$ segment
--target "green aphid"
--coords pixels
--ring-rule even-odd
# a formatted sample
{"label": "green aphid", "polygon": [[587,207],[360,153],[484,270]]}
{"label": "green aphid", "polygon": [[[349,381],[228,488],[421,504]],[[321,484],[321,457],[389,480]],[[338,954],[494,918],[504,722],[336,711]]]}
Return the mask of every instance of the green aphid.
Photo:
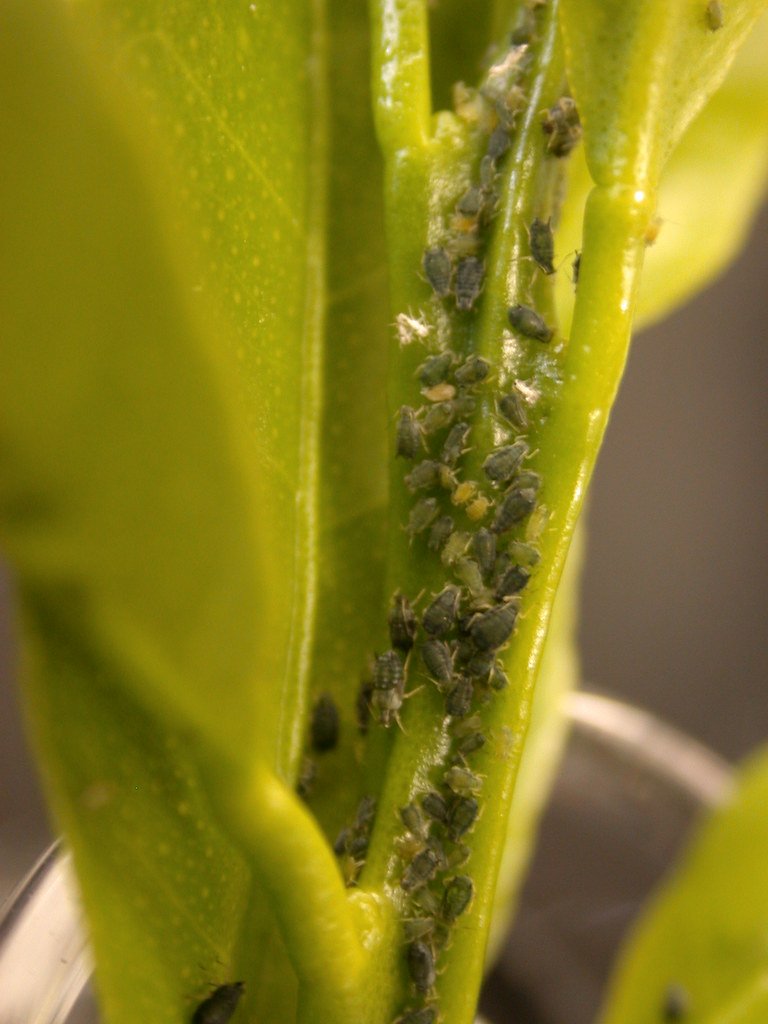
{"label": "green aphid", "polygon": [[469,424],[462,422],[454,425],[451,429],[444,443],[442,451],[442,462],[449,466],[454,466],[466,449],[466,443],[471,429]]}
{"label": "green aphid", "polygon": [[476,714],[459,722],[454,723],[452,727],[452,733],[455,738],[462,738],[470,735],[480,730],[482,726],[482,721],[481,716]]}
{"label": "green aphid", "polygon": [[317,774],[317,766],[314,760],[305,756],[302,760],[296,787],[296,793],[304,799],[309,797],[314,790]]}
{"label": "green aphid", "polygon": [[536,217],[529,227],[529,235],[531,254],[535,262],[545,274],[550,275],[555,273],[555,268],[553,263],[554,255],[554,239],[550,220],[543,221]]}
{"label": "green aphid", "polygon": [[454,565],[454,570],[457,576],[460,580],[467,588],[473,598],[477,598],[481,596],[485,593],[485,588],[480,568],[477,562],[471,559],[464,557],[457,559]]}
{"label": "green aphid", "polygon": [[446,867],[447,870],[454,870],[459,868],[466,864],[471,854],[471,850],[467,845],[453,842],[451,848]]}
{"label": "green aphid", "polygon": [[469,623],[469,633],[476,646],[482,650],[496,650],[505,644],[513,633],[519,609],[517,604],[513,601],[507,601],[484,612],[480,612],[473,616]]}
{"label": "green aphid", "polygon": [[340,723],[338,707],[330,695],[324,694],[317,700],[312,711],[310,726],[310,740],[313,751],[320,753],[330,751],[336,747],[338,742]]}
{"label": "green aphid", "polygon": [[497,661],[493,667],[489,678],[489,682],[493,690],[497,691],[501,691],[505,689],[509,686],[509,680],[502,666]]}
{"label": "green aphid", "polygon": [[482,290],[485,274],[484,262],[476,256],[468,256],[459,260],[456,272],[455,289],[457,309],[464,311],[468,311],[472,309]]}
{"label": "green aphid", "polygon": [[443,775],[443,779],[446,785],[456,794],[460,796],[477,795],[482,789],[482,779],[466,768],[455,765],[445,771]]}
{"label": "green aphid", "polygon": [[454,525],[453,519],[449,516],[443,516],[434,523],[430,531],[428,546],[431,551],[439,551],[444,545],[453,531]]}
{"label": "green aphid", "polygon": [[530,574],[524,567],[517,565],[513,565],[505,571],[499,579],[496,586],[495,593],[496,599],[500,601],[506,598],[520,593],[527,585],[530,579]]}
{"label": "green aphid", "polygon": [[422,807],[425,813],[435,821],[443,822],[447,819],[448,806],[441,794],[434,790],[431,790],[421,800]]}
{"label": "green aphid", "polygon": [[437,499],[433,498],[424,498],[416,502],[410,511],[408,524],[405,530],[411,538],[427,529],[437,516],[439,509]]}
{"label": "green aphid", "polygon": [[706,7],[705,14],[706,22],[710,31],[716,31],[722,28],[724,23],[724,14],[722,4],[717,0],[709,0]]}
{"label": "green aphid", "polygon": [[446,685],[451,682],[453,675],[453,657],[450,647],[444,641],[437,639],[430,639],[420,646],[421,656],[429,676],[439,684]]}
{"label": "green aphid", "polygon": [[538,494],[542,483],[541,476],[532,470],[525,470],[517,475],[515,482],[515,487],[519,489],[528,489],[533,491]]}
{"label": "green aphid", "polygon": [[528,418],[525,404],[521,396],[514,392],[500,396],[497,402],[497,406],[500,413],[511,425],[520,430],[525,430],[528,426]]}
{"label": "green aphid", "polygon": [[413,408],[409,406],[402,406],[399,411],[396,432],[396,456],[411,460],[415,458],[419,451],[422,440],[422,432]]}
{"label": "green aphid", "polygon": [[430,946],[420,940],[416,940],[408,945],[406,955],[408,971],[415,988],[422,994],[428,993],[434,986],[436,979],[436,975],[433,952]]}
{"label": "green aphid", "polygon": [[493,572],[496,559],[496,535],[486,528],[480,528],[472,538],[472,550],[484,579],[489,579]]}
{"label": "green aphid", "polygon": [[514,541],[509,546],[508,551],[513,560],[517,563],[530,568],[538,564],[541,558],[540,553],[537,548],[530,544],[520,541]]}
{"label": "green aphid", "polygon": [[244,982],[239,981],[220,986],[214,990],[212,994],[199,1004],[192,1017],[192,1024],[228,1024],[236,1009],[238,1004],[244,993]]}
{"label": "green aphid", "polygon": [[422,431],[428,436],[449,426],[455,418],[457,413],[455,402],[451,401],[443,401],[431,405],[424,414],[422,422]]}
{"label": "green aphid", "polygon": [[448,832],[454,841],[459,839],[469,831],[475,823],[479,812],[479,804],[475,797],[469,796],[460,796],[453,801],[449,810],[447,825]]}
{"label": "green aphid", "polygon": [[443,917],[446,922],[451,923],[467,911],[473,899],[474,893],[473,883],[470,877],[465,875],[455,877],[446,883],[443,896],[442,911]]}
{"label": "green aphid", "polygon": [[412,648],[417,630],[417,618],[407,597],[399,592],[395,594],[388,618],[388,625],[392,647],[406,654]]}
{"label": "green aphid", "polygon": [[422,489],[434,487],[440,483],[440,463],[433,460],[425,459],[417,463],[411,471],[404,478],[407,487],[413,492]]}
{"label": "green aphid", "polygon": [[561,97],[556,104],[542,114],[542,127],[545,134],[549,136],[547,143],[547,150],[554,156],[560,158],[568,156],[581,138],[582,130],[576,105],[571,97]]}
{"label": "green aphid", "polygon": [[451,366],[455,359],[454,354],[450,351],[446,351],[430,357],[419,367],[417,372],[421,384],[425,387],[432,387],[445,381]]}
{"label": "green aphid", "polygon": [[427,884],[436,874],[440,859],[433,849],[427,847],[416,854],[406,869],[401,880],[401,886],[404,891],[411,892]]}
{"label": "green aphid", "polygon": [[554,335],[554,329],[550,328],[539,314],[528,306],[518,304],[508,308],[507,313],[510,324],[517,332],[526,337],[545,343],[549,343]]}
{"label": "green aphid", "polygon": [[435,917],[421,917],[408,918],[403,921],[403,929],[406,940],[410,942],[430,936],[435,931],[436,925]]}
{"label": "green aphid", "polygon": [[529,516],[535,507],[536,503],[536,492],[530,488],[519,488],[515,487],[505,495],[498,507],[490,530],[497,534],[501,534],[506,532]]}
{"label": "green aphid", "polygon": [[486,742],[486,736],[480,731],[466,735],[456,742],[456,749],[458,753],[465,757],[469,756],[482,748]]}
{"label": "green aphid", "polygon": [[422,264],[425,276],[428,282],[437,296],[444,299],[450,292],[453,273],[453,265],[449,253],[441,246],[425,250],[423,257]]}
{"label": "green aphid", "polygon": [[522,462],[529,454],[530,450],[528,444],[521,439],[512,444],[498,448],[487,457],[483,464],[483,469],[487,477],[495,484],[501,484],[510,481],[518,470]]}
{"label": "green aphid", "polygon": [[457,383],[462,386],[470,386],[481,382],[487,378],[490,372],[491,367],[489,362],[481,356],[473,355],[468,357],[465,361],[454,373],[454,378]]}
{"label": "green aphid", "polygon": [[474,684],[470,678],[460,675],[446,696],[445,703],[445,711],[448,716],[454,718],[462,718],[470,714],[474,692]]}
{"label": "green aphid", "polygon": [[441,559],[444,564],[449,566],[454,564],[466,551],[469,545],[471,537],[468,533],[461,531],[456,531],[450,535],[446,542],[441,555]]}
{"label": "green aphid", "polygon": [[442,637],[448,633],[455,624],[459,606],[460,596],[460,589],[453,585],[448,585],[436,596],[424,612],[422,619],[422,624],[426,632],[432,637]]}
{"label": "green aphid", "polygon": [[400,818],[408,831],[415,835],[423,835],[427,829],[427,824],[419,807],[414,803],[410,803],[399,809]]}

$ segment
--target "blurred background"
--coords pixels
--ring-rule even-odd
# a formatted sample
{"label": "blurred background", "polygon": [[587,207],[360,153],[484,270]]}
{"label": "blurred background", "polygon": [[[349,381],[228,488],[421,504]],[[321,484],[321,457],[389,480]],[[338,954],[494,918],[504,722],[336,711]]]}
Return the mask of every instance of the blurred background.
{"label": "blurred background", "polygon": [[[710,746],[729,760],[739,759],[768,736],[768,651],[766,623],[768,608],[768,461],[765,450],[768,431],[766,323],[768,319],[768,206],[754,224],[749,246],[729,271],[686,308],[636,338],[591,491],[587,561],[583,584],[581,639],[584,686],[645,707]],[[14,681],[15,656],[7,576],[0,581],[0,901],[42,852],[52,835],[22,730]]]}

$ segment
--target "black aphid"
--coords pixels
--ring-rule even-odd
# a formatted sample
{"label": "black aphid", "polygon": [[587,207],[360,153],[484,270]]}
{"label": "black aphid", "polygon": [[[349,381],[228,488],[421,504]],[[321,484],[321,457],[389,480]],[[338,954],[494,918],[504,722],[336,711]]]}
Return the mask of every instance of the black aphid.
{"label": "black aphid", "polygon": [[473,732],[457,740],[456,745],[457,752],[466,757],[482,748],[486,742],[486,736],[481,732]]}
{"label": "black aphid", "polygon": [[403,663],[399,654],[394,650],[390,650],[376,657],[373,678],[373,690],[387,690],[402,687],[404,683]]}
{"label": "black aphid", "polygon": [[446,685],[451,682],[453,671],[453,657],[449,646],[444,641],[437,639],[430,639],[420,646],[420,651],[422,659],[430,677],[440,684]]}
{"label": "black aphid", "polygon": [[536,492],[530,488],[515,488],[506,494],[497,509],[495,517],[490,529],[497,534],[504,533],[525,519],[534,509],[536,502]]}
{"label": "black aphid", "polygon": [[439,863],[439,857],[433,849],[427,847],[415,855],[406,869],[401,880],[401,886],[405,892],[410,892],[426,884],[435,876]]}
{"label": "black aphid", "polygon": [[575,289],[578,284],[580,271],[582,252],[577,251],[571,266],[572,276],[572,282]]}
{"label": "black aphid", "polygon": [[514,486],[518,489],[527,489],[536,493],[540,490],[541,484],[541,476],[535,472],[530,470],[525,470],[517,475]]}
{"label": "black aphid", "polygon": [[495,596],[497,600],[502,600],[507,597],[510,597],[522,591],[528,583],[530,579],[530,574],[524,567],[517,565],[513,565],[502,574],[497,583],[495,591]]}
{"label": "black aphid", "polygon": [[460,589],[453,585],[448,585],[434,598],[423,614],[422,623],[425,631],[434,637],[442,637],[452,629],[455,623],[459,605],[460,595]]}
{"label": "black aphid", "polygon": [[473,653],[467,661],[465,666],[466,674],[475,679],[486,681],[490,673],[494,663],[495,655],[495,651],[478,651],[474,649],[473,644]]}
{"label": "black aphid", "polygon": [[544,112],[542,127],[545,134],[549,136],[547,143],[547,150],[554,156],[559,158],[567,156],[573,149],[581,138],[582,130],[576,105],[571,97],[561,97],[554,106]]}
{"label": "black aphid", "polygon": [[554,334],[554,330],[548,326],[541,316],[532,308],[519,304],[508,308],[507,313],[510,324],[516,331],[526,337],[545,343],[550,342]]}
{"label": "black aphid", "polygon": [[456,208],[459,214],[468,218],[476,218],[480,216],[483,210],[485,201],[485,197],[481,188],[477,186],[470,186],[461,197],[458,202]]}
{"label": "black aphid", "polygon": [[418,376],[421,383],[424,387],[432,387],[444,381],[454,360],[454,354],[450,351],[446,351],[429,357],[418,369]]}
{"label": "black aphid", "polygon": [[445,800],[439,792],[433,790],[424,795],[421,802],[424,812],[431,818],[442,823],[446,820],[448,811],[448,806]]}
{"label": "black aphid", "polygon": [[452,532],[454,527],[454,520],[449,516],[443,516],[434,523],[430,531],[428,546],[430,550],[439,551],[443,546]]}
{"label": "black aphid", "polygon": [[509,601],[483,612],[480,612],[473,616],[469,624],[469,633],[472,639],[480,650],[495,650],[502,646],[509,639],[513,632],[518,614],[518,607],[514,602]]}
{"label": "black aphid", "polygon": [[452,466],[456,463],[463,452],[465,451],[467,439],[471,428],[467,423],[462,422],[454,425],[451,429],[444,443],[442,453],[442,459],[445,464]]}
{"label": "black aphid", "polygon": [[340,721],[338,707],[330,695],[324,694],[317,701],[312,711],[310,730],[310,738],[312,749],[317,752],[324,752],[334,749],[338,742]]}
{"label": "black aphid", "polygon": [[474,893],[473,883],[470,877],[465,875],[460,875],[450,880],[445,887],[442,905],[442,914],[446,922],[452,923],[468,909],[472,901]]}
{"label": "black aphid", "polygon": [[411,491],[416,491],[420,489],[433,487],[439,483],[440,475],[440,464],[434,460],[424,459],[414,465],[416,466],[403,478],[407,486]]}
{"label": "black aphid", "polygon": [[434,1007],[426,1007],[421,1009],[411,1011],[400,1017],[393,1024],[436,1024],[437,1016],[437,1012]]}
{"label": "black aphid", "polygon": [[418,423],[414,409],[409,406],[402,406],[399,411],[396,432],[396,456],[408,459],[414,459],[418,453],[421,442],[421,429]]}
{"label": "black aphid", "polygon": [[472,796],[462,796],[456,798],[452,803],[449,810],[447,825],[448,831],[453,840],[457,840],[472,828],[477,818],[479,811],[478,801]]}
{"label": "black aphid", "polygon": [[457,265],[455,286],[457,309],[466,311],[471,310],[480,294],[483,285],[485,270],[483,261],[476,256],[469,256],[460,260]]}
{"label": "black aphid", "polygon": [[474,685],[471,679],[464,676],[459,676],[455,684],[448,693],[445,700],[445,710],[448,717],[459,718],[465,717],[470,713],[474,692]]}
{"label": "black aphid", "polygon": [[422,262],[424,273],[435,294],[442,298],[446,297],[450,292],[453,267],[449,253],[441,246],[425,250]]}
{"label": "black aphid", "polygon": [[526,407],[522,397],[514,392],[500,396],[497,402],[497,406],[500,413],[511,424],[518,429],[525,430],[528,425],[528,419]]}
{"label": "black aphid", "polygon": [[417,630],[417,618],[407,597],[399,592],[395,594],[388,618],[388,623],[391,643],[393,648],[406,654],[412,648]]}
{"label": "black aphid", "polygon": [[545,222],[536,217],[529,227],[529,235],[531,254],[535,262],[545,274],[550,275],[555,273],[555,268],[553,263],[554,255],[554,240],[550,220]]}
{"label": "black aphid", "polygon": [[682,1021],[687,1017],[690,1010],[690,997],[686,989],[677,982],[669,985],[665,993],[662,1008],[662,1020],[669,1023]]}
{"label": "black aphid", "polygon": [[490,363],[482,357],[475,355],[468,357],[465,361],[454,373],[454,378],[459,385],[466,386],[475,384],[485,380],[490,371]]}
{"label": "black aphid", "polygon": [[408,831],[415,835],[422,835],[427,827],[422,813],[418,806],[414,803],[410,803],[399,809],[400,816],[403,823]]}
{"label": "black aphid", "polygon": [[511,143],[511,138],[509,132],[503,125],[499,125],[493,132],[489,140],[486,155],[491,158],[494,162],[500,159],[507,151],[510,147]]}
{"label": "black aphid", "polygon": [[494,483],[498,484],[505,483],[511,480],[530,451],[528,444],[524,440],[519,440],[514,443],[497,449],[486,458],[483,464],[483,469],[487,477]]}
{"label": "black aphid", "polygon": [[472,539],[472,549],[484,579],[489,579],[494,569],[496,557],[496,535],[486,528],[480,528]]}
{"label": "black aphid", "polygon": [[500,691],[506,688],[509,684],[508,678],[503,668],[499,663],[495,663],[492,668],[489,680],[491,686],[495,691]]}
{"label": "black aphid", "polygon": [[429,945],[421,941],[416,941],[409,944],[406,955],[407,964],[410,977],[415,987],[420,993],[425,994],[429,992],[435,984],[436,976],[433,953]]}
{"label": "black aphid", "polygon": [[427,529],[437,516],[439,509],[437,499],[433,498],[425,498],[416,502],[410,511],[408,523],[406,527],[406,531],[411,538]]}
{"label": "black aphid", "polygon": [[430,435],[450,425],[456,415],[456,409],[455,402],[451,401],[443,401],[431,405],[424,414],[422,422],[422,427],[424,434]]}
{"label": "black aphid", "polygon": [[192,1024],[227,1024],[233,1015],[238,1004],[244,993],[244,982],[240,981],[220,986],[207,998],[199,1004],[192,1017]]}

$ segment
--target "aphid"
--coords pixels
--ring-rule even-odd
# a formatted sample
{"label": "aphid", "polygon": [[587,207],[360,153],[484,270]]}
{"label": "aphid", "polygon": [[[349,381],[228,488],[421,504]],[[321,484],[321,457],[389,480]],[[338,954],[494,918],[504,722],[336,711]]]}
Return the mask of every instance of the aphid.
{"label": "aphid", "polygon": [[684,1020],[690,1010],[690,998],[686,989],[678,983],[674,983],[669,985],[665,993],[662,1008],[662,1020],[666,1022],[678,1022]]}
{"label": "aphid", "polygon": [[415,803],[410,803],[399,809],[399,813],[402,821],[408,831],[415,835],[423,835],[426,829],[426,824],[421,811]]}
{"label": "aphid", "polygon": [[657,239],[663,225],[663,219],[657,216],[652,219],[646,228],[643,237],[643,241],[647,247],[653,245]]}
{"label": "aphid", "polygon": [[439,857],[432,848],[428,847],[416,854],[406,869],[401,880],[401,886],[405,892],[411,892],[425,885],[435,876],[439,863]]}
{"label": "aphid", "polygon": [[505,483],[511,480],[530,451],[528,444],[520,439],[513,444],[498,448],[487,457],[483,463],[483,469],[487,477],[494,483],[498,484]]}
{"label": "aphid", "polygon": [[457,840],[472,828],[477,818],[479,811],[478,801],[473,796],[459,796],[452,803],[449,810],[447,825],[447,829],[453,840]]}
{"label": "aphid", "polygon": [[409,406],[402,406],[399,411],[396,432],[396,456],[408,459],[414,459],[418,453],[421,441],[421,429],[417,420],[415,411]]}
{"label": "aphid", "polygon": [[500,691],[508,687],[509,683],[509,680],[502,666],[497,661],[492,668],[489,680],[491,687],[496,691]]}
{"label": "aphid", "polygon": [[492,192],[497,176],[496,162],[492,156],[487,154],[482,157],[480,168],[480,176],[481,186],[484,192],[488,195]]}
{"label": "aphid", "polygon": [[459,199],[456,208],[459,213],[464,216],[470,218],[478,218],[482,212],[485,200],[482,189],[477,186],[470,186]]}
{"label": "aphid", "polygon": [[453,406],[454,414],[458,417],[465,417],[469,416],[475,411],[476,405],[476,400],[467,392],[460,392],[453,402]]}
{"label": "aphid", "polygon": [[531,544],[537,543],[540,539],[549,519],[550,514],[548,508],[542,504],[537,507],[531,516],[526,528],[526,540]]}
{"label": "aphid", "polygon": [[452,923],[468,909],[472,901],[474,894],[473,882],[469,876],[461,875],[453,878],[446,884],[443,897],[442,908],[443,917],[447,922]]}
{"label": "aphid", "polygon": [[435,498],[421,499],[413,506],[409,515],[409,519],[406,530],[411,538],[427,529],[436,517],[439,510],[438,503]]}
{"label": "aphid", "polygon": [[483,594],[485,590],[481,573],[478,563],[471,559],[463,557],[456,560],[454,567],[454,571],[461,581],[467,588],[473,598],[477,598]]}
{"label": "aphid", "polygon": [[530,579],[530,574],[524,567],[517,565],[513,565],[503,573],[496,585],[495,596],[498,601],[517,594],[524,589]]}
{"label": "aphid", "polygon": [[425,387],[431,387],[444,381],[453,362],[455,357],[451,351],[446,351],[441,353],[431,356],[417,369],[418,377],[421,383]]}
{"label": "aphid", "polygon": [[705,16],[708,27],[711,31],[716,31],[722,28],[724,23],[724,14],[722,4],[717,0],[709,0],[706,9]]}
{"label": "aphid", "polygon": [[244,982],[240,981],[217,987],[209,997],[199,1004],[192,1018],[192,1024],[227,1024],[236,1010],[238,1004],[244,993]]}
{"label": "aphid", "polygon": [[466,423],[462,422],[454,425],[451,429],[444,443],[442,451],[442,461],[449,466],[455,465],[461,455],[465,451],[466,443],[471,427]]}
{"label": "aphid", "polygon": [[554,240],[550,219],[546,223],[535,217],[529,228],[529,237],[531,254],[535,262],[545,274],[550,275],[555,273],[555,268],[553,263],[554,255]]}
{"label": "aphid", "polygon": [[500,397],[497,402],[497,406],[500,413],[510,423],[518,429],[525,430],[528,425],[528,418],[524,403],[519,394],[509,393]]}
{"label": "aphid", "polygon": [[421,803],[424,811],[429,817],[437,821],[444,822],[447,816],[448,806],[444,798],[438,792],[433,790],[428,792],[422,799]]}
{"label": "aphid", "polygon": [[465,717],[469,714],[474,694],[474,684],[470,678],[463,676],[459,676],[455,684],[446,696],[445,709],[447,715],[454,718],[460,718]]}
{"label": "aphid", "polygon": [[529,567],[534,567],[540,560],[540,552],[533,546],[521,541],[514,541],[509,546],[509,553],[516,563]]}
{"label": "aphid", "polygon": [[334,749],[338,743],[339,731],[339,712],[336,704],[330,695],[324,694],[318,700],[313,708],[310,727],[310,738],[312,749],[317,752],[324,752]]}
{"label": "aphid", "polygon": [[468,756],[482,748],[486,742],[486,736],[480,731],[471,733],[457,741],[456,748],[457,752],[465,757]]}
{"label": "aphid", "polygon": [[495,655],[495,651],[474,651],[471,657],[466,664],[466,673],[472,677],[483,680],[487,679],[494,663]]}
{"label": "aphid", "polygon": [[432,1007],[426,1007],[421,1009],[410,1011],[396,1020],[393,1024],[436,1024],[437,1016],[437,1011]]}
{"label": "aphid", "polygon": [[441,549],[453,531],[454,523],[453,519],[449,516],[443,516],[434,523],[430,531],[428,546],[430,550],[437,551]]}
{"label": "aphid", "polygon": [[459,843],[453,843],[449,857],[446,866],[447,870],[454,870],[466,864],[470,857],[471,851],[467,845]]}
{"label": "aphid", "polygon": [[577,251],[571,266],[572,278],[572,282],[575,288],[577,287],[579,280],[580,268],[582,255],[581,251]]}
{"label": "aphid", "polygon": [[472,309],[482,289],[485,272],[484,262],[476,256],[468,256],[460,260],[457,265],[455,287],[457,309],[467,311]]}
{"label": "aphid", "polygon": [[370,838],[367,833],[353,834],[348,843],[347,851],[354,860],[360,862],[364,861],[369,846]]}
{"label": "aphid", "polygon": [[542,116],[543,120],[542,127],[545,134],[549,136],[547,143],[547,150],[554,156],[560,158],[567,156],[573,149],[581,137],[582,131],[579,117],[575,102],[569,97],[561,97],[554,106],[543,112]]}
{"label": "aphid", "polygon": [[482,726],[482,718],[477,714],[458,722],[452,724],[452,733],[455,738],[462,738],[470,735],[480,730]]}
{"label": "aphid", "polygon": [[459,605],[460,595],[460,589],[453,585],[448,585],[434,598],[423,614],[422,623],[425,631],[433,637],[442,637],[452,629],[455,623]]}
{"label": "aphid", "polygon": [[487,514],[493,503],[486,495],[479,495],[466,505],[466,512],[469,518],[476,522],[484,518]]}
{"label": "aphid", "polygon": [[531,470],[527,470],[518,474],[515,480],[515,486],[519,489],[529,489],[536,493],[540,490],[541,484],[541,479],[540,475]]}
{"label": "aphid", "polygon": [[435,984],[436,976],[433,953],[430,946],[418,939],[407,946],[406,958],[409,974],[416,989],[424,994],[430,991]]}
{"label": "aphid", "polygon": [[429,676],[439,684],[450,684],[453,674],[453,660],[450,648],[443,640],[431,639],[421,645],[420,652]]}
{"label": "aphid", "polygon": [[356,829],[361,830],[369,831],[373,823],[375,816],[377,801],[374,796],[367,795],[362,798],[356,811],[355,824]]}
{"label": "aphid", "polygon": [[529,488],[515,488],[508,492],[497,509],[496,515],[490,529],[495,533],[500,534],[506,532],[513,526],[523,521],[533,511],[536,501],[536,494],[534,490]]}
{"label": "aphid", "polygon": [[403,922],[403,929],[406,940],[410,942],[414,940],[423,938],[430,935],[435,931],[436,923],[434,917],[425,917],[406,918]]}
{"label": "aphid", "polygon": [[496,558],[496,535],[486,528],[481,528],[474,536],[472,542],[472,550],[484,578],[488,579],[492,575]]}
{"label": "aphid", "polygon": [[469,534],[461,531],[456,531],[450,535],[444,546],[441,556],[442,562],[446,565],[452,565],[457,559],[463,555],[469,545],[470,539]]}
{"label": "aphid", "polygon": [[427,323],[422,313],[418,317],[414,317],[406,313],[399,313],[395,319],[395,325],[398,336],[399,344],[404,347],[412,343],[416,340],[423,341],[428,337],[432,330],[432,325]]}
{"label": "aphid", "polygon": [[347,852],[353,837],[353,830],[348,826],[343,826],[338,835],[333,846],[333,850],[336,855],[340,856]]}
{"label": "aphid", "polygon": [[518,115],[525,106],[527,101],[524,91],[517,85],[513,85],[495,102],[495,109],[502,126],[511,134],[514,130]]}
{"label": "aphid", "polygon": [[477,489],[477,482],[470,480],[466,480],[458,484],[453,491],[451,498],[452,504],[459,506],[463,505],[472,500],[475,496]]}
{"label": "aphid", "polygon": [[296,791],[298,795],[305,799],[310,795],[314,788],[317,774],[317,767],[314,761],[310,758],[304,757],[301,762],[301,766],[296,786]]}
{"label": "aphid", "polygon": [[434,460],[424,459],[417,463],[411,471],[404,478],[406,485],[412,492],[437,485],[440,478],[440,464]]}
{"label": "aphid", "polygon": [[469,632],[472,639],[480,650],[495,650],[502,646],[510,637],[514,629],[518,613],[518,605],[513,601],[508,601],[486,611],[475,614],[469,622]]}
{"label": "aphid", "polygon": [[456,388],[451,384],[446,382],[441,382],[431,387],[422,389],[422,395],[430,402],[440,403],[452,400],[455,396],[456,392]]}
{"label": "aphid", "polygon": [[454,373],[454,378],[459,385],[467,386],[479,383],[485,379],[491,371],[490,363],[482,357],[475,355],[468,357],[465,361]]}
{"label": "aphid", "polygon": [[510,41],[512,45],[517,46],[528,44],[532,41],[536,33],[536,24],[535,17],[532,10],[525,6],[519,13],[516,20],[515,25],[510,35]]}
{"label": "aphid", "polygon": [[554,334],[554,329],[550,328],[539,314],[529,307],[519,304],[508,308],[507,313],[510,324],[516,331],[526,337],[545,343],[550,342]]}
{"label": "aphid", "polygon": [[489,140],[486,155],[494,161],[498,161],[507,151],[510,147],[511,143],[511,139],[508,129],[502,125],[498,125],[493,132]]}
{"label": "aphid", "polygon": [[455,765],[445,771],[443,775],[443,779],[446,785],[455,793],[460,796],[475,795],[481,791],[482,787],[482,779],[468,769]]}
{"label": "aphid", "polygon": [[392,647],[406,653],[412,648],[417,630],[417,618],[407,597],[399,592],[394,595],[393,604],[388,617],[389,630]]}
{"label": "aphid", "polygon": [[441,246],[425,250],[422,262],[423,269],[428,282],[437,296],[443,298],[451,292],[451,281],[453,273],[453,266],[449,253]]}
{"label": "aphid", "polygon": [[374,690],[389,690],[404,687],[404,674],[403,665],[400,655],[394,650],[390,650],[376,657],[374,668],[373,683]]}
{"label": "aphid", "polygon": [[422,429],[425,434],[430,435],[450,425],[457,413],[456,407],[454,402],[444,401],[429,407],[423,417],[422,424]]}

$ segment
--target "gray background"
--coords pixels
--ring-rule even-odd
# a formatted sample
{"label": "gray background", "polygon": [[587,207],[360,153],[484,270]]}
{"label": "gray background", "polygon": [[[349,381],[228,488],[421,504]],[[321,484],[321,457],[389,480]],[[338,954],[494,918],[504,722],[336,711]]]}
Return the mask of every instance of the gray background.
{"label": "gray background", "polygon": [[[768,465],[765,455],[768,413],[764,396],[768,367],[765,327],[768,311],[765,269],[768,265],[768,208],[754,226],[750,247],[728,273],[690,306],[637,338],[591,492],[589,544],[581,626],[584,678],[589,685],[657,712],[730,758],[737,758],[768,736],[768,649],[765,632],[768,586],[766,582]],[[0,624],[0,900],[45,846],[51,835],[20,724],[14,690],[10,616],[5,599]],[[2,597],[8,597],[8,582],[1,579]]]}

